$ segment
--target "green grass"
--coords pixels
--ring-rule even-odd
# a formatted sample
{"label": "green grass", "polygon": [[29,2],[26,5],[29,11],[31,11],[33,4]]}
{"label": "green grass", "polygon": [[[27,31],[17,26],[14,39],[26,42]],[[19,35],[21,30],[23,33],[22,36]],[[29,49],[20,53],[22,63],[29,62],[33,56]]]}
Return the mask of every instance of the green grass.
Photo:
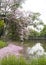
{"label": "green grass", "polygon": [[46,57],[42,56],[44,57],[39,58],[38,61],[38,65],[46,65]]}
{"label": "green grass", "polygon": [[1,40],[0,41],[0,48],[2,48],[8,45],[7,44],[7,43]]}
{"label": "green grass", "polygon": [[31,65],[46,65],[46,57],[44,56],[39,58],[33,59],[30,61],[32,62],[28,64]]}
{"label": "green grass", "polygon": [[30,62],[26,62],[28,61],[26,60],[22,57],[18,57],[20,58],[13,56],[15,55],[10,55],[10,56],[2,58],[0,61],[0,65],[46,65],[46,57],[42,57],[34,59],[30,59],[32,60]]}
{"label": "green grass", "polygon": [[17,58],[16,57],[12,55],[12,56],[5,57],[2,59],[0,64],[3,65],[27,65],[25,59],[21,57]]}

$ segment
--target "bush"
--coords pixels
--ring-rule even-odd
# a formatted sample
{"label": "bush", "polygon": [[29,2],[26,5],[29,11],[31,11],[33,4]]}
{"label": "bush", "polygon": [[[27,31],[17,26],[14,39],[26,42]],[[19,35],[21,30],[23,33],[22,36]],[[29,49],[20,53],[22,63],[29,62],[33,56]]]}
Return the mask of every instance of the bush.
{"label": "bush", "polygon": [[21,58],[16,58],[15,56],[11,55],[12,56],[5,57],[2,59],[0,64],[3,65],[27,65],[24,59],[20,57]]}
{"label": "bush", "polygon": [[4,32],[4,20],[0,20],[0,36],[1,38],[1,34],[2,36]]}
{"label": "bush", "polygon": [[7,44],[7,43],[1,40],[0,41],[0,48],[2,48],[8,45]]}
{"label": "bush", "polygon": [[0,27],[3,27],[4,25],[4,20],[0,20]]}

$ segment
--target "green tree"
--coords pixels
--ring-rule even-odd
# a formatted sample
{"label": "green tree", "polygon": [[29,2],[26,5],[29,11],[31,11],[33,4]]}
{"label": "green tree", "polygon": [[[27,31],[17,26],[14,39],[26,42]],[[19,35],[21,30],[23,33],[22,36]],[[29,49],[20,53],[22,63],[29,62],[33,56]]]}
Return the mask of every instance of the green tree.
{"label": "green tree", "polygon": [[[7,35],[5,36],[9,35],[7,36],[13,39],[19,38],[21,34],[24,38],[24,34],[26,34],[25,30],[24,32],[26,26],[26,29],[29,25],[33,25],[34,27],[38,27],[36,26],[40,24],[41,23],[37,23],[33,21],[38,20],[41,22],[41,20],[39,18],[40,14],[38,13],[32,13],[34,12],[29,13],[29,15],[28,16],[24,16],[23,13],[24,12],[18,11],[18,9],[20,6],[23,0],[11,0],[13,1],[9,0],[4,0],[0,3],[3,3],[1,7],[1,13],[2,11],[1,15],[2,13],[5,14],[5,19],[6,27]],[[27,15],[27,13],[24,14]],[[2,9],[3,6],[3,11]],[[7,24],[7,22],[8,22],[8,23]]]}
{"label": "green tree", "polygon": [[0,39],[3,34],[4,32],[4,20],[0,20]]}
{"label": "green tree", "polygon": [[44,27],[40,34],[40,36],[42,36],[46,37],[46,25],[44,25]]}
{"label": "green tree", "polygon": [[[19,25],[18,22],[15,21],[17,21],[15,15],[16,15],[16,11],[19,6],[20,8],[21,3],[22,5],[23,0],[0,0],[0,14],[0,18],[3,18],[6,25],[5,29],[5,33],[8,33],[3,35],[8,36],[6,35],[11,36],[11,38],[16,38],[17,36],[15,35],[18,35],[18,31],[17,33]],[[5,17],[1,17],[3,15],[5,15]],[[1,4],[2,4],[2,5],[1,6]],[[16,26],[17,26],[17,27],[16,28]],[[9,34],[10,35],[8,35],[8,34]]]}
{"label": "green tree", "polygon": [[39,36],[39,32],[38,32],[34,30],[30,30],[30,32],[29,36],[35,36],[33,37],[38,36]]}

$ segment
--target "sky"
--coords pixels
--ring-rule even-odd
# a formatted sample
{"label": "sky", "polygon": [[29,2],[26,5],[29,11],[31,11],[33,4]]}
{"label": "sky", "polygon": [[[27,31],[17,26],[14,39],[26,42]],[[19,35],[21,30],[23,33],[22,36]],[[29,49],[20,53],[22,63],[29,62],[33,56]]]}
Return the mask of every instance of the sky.
{"label": "sky", "polygon": [[27,11],[38,12],[41,14],[40,18],[42,19],[45,24],[46,24],[46,0],[26,0],[25,3],[22,4],[23,10]]}

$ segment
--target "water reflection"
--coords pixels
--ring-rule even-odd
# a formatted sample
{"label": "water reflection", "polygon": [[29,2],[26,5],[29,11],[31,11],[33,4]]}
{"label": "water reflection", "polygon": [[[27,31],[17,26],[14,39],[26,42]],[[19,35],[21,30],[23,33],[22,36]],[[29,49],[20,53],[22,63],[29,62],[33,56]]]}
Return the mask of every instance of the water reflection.
{"label": "water reflection", "polygon": [[45,50],[46,52],[46,40],[32,40],[24,42],[24,46],[27,47],[32,47],[38,43],[40,43]]}
{"label": "water reflection", "polygon": [[44,50],[44,48],[43,48],[41,43],[37,43],[32,47],[28,47],[27,50],[27,54],[30,56],[37,56],[38,57],[42,55],[46,55],[46,52]]}
{"label": "water reflection", "polygon": [[24,49],[23,54],[26,58],[31,57],[38,57],[44,55],[46,55],[46,40],[39,40],[41,41],[38,40],[34,41],[33,39],[32,41],[28,41],[24,43]]}

